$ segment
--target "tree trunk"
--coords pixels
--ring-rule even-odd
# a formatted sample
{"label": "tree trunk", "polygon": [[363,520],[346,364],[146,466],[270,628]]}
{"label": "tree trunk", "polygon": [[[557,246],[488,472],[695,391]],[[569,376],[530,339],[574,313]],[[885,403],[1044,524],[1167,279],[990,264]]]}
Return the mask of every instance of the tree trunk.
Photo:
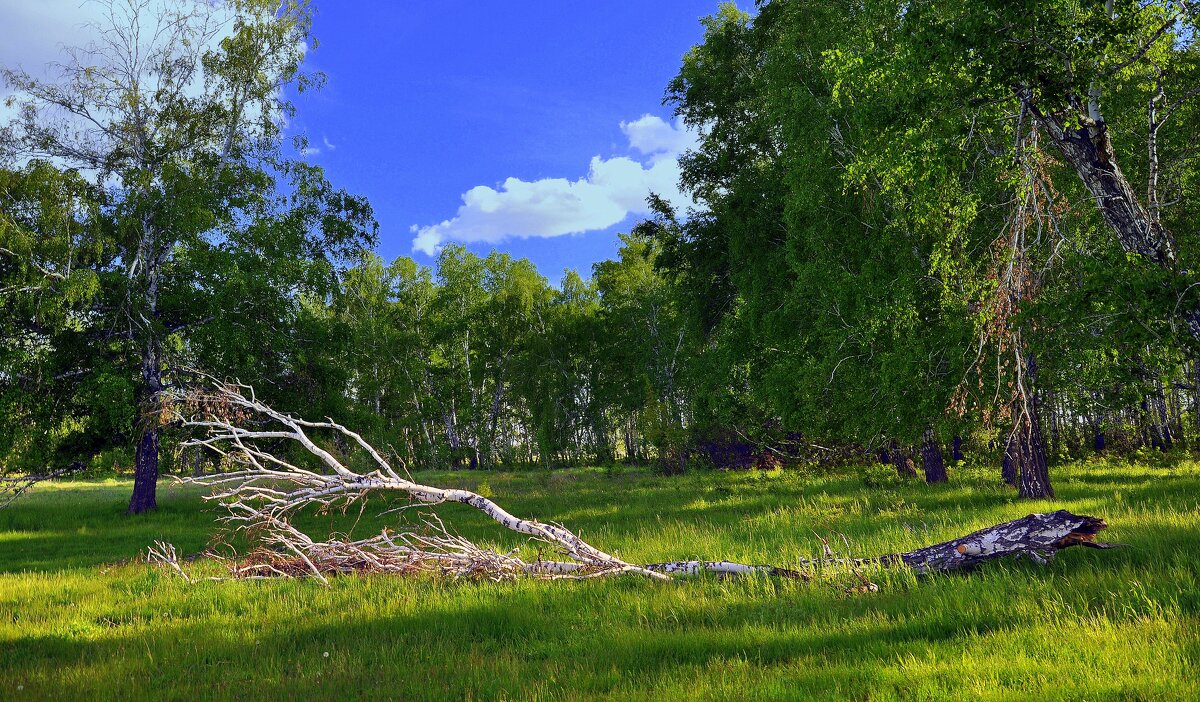
{"label": "tree trunk", "polygon": [[1014,488],[1018,487],[1018,470],[1017,472],[1018,458],[1017,439],[1014,432],[1006,440],[1005,447],[1002,459],[1002,477],[1003,481]]}
{"label": "tree trunk", "polygon": [[[493,399],[489,413],[487,429],[487,458],[490,465],[496,463],[496,453],[495,449],[498,421],[504,389],[504,381],[498,378],[495,382],[493,394]],[[503,367],[502,365],[498,374],[503,372]]]}
{"label": "tree trunk", "polygon": [[1076,128],[1066,126],[1069,120],[1061,113],[1042,113],[1030,89],[1022,87],[1017,90],[1018,96],[1052,138],[1054,145],[1090,192],[1105,222],[1114,233],[1125,251],[1138,254],[1163,267],[1174,268],[1177,259],[1175,241],[1171,233],[1152,217],[1139,200],[1136,192],[1116,161],[1107,125],[1103,120]]}
{"label": "tree trunk", "polygon": [[947,482],[948,479],[943,458],[943,453],[931,428],[924,433],[921,448],[922,466],[926,481],[928,484]]}
{"label": "tree trunk", "polygon": [[956,464],[965,460],[965,456],[962,451],[962,437],[957,435],[953,437],[952,450],[952,459]]}
{"label": "tree trunk", "polygon": [[1045,403],[1048,409],[1049,441],[1049,445],[1050,455],[1058,455],[1059,451],[1059,434],[1058,417],[1056,397],[1051,393],[1047,393]]}
{"label": "tree trunk", "polygon": [[903,553],[881,558],[884,563],[899,561],[921,574],[936,571],[970,570],[987,560],[1020,554],[1027,555],[1037,562],[1044,563],[1054,556],[1058,550],[1077,545],[1095,548],[1112,548],[1113,544],[1096,543],[1095,536],[1108,526],[1103,519],[1073,514],[1064,510],[1051,513],[1036,514],[987,528],[950,541]]}
{"label": "tree trunk", "polygon": [[448,443],[452,454],[452,460],[457,459],[457,454],[460,449],[461,445],[458,433],[456,429],[456,414],[452,404],[449,412],[443,411],[443,416]]}
{"label": "tree trunk", "polygon": [[898,475],[903,478],[916,478],[918,475],[912,458],[908,456],[907,451],[901,448],[897,442],[893,441],[891,452],[892,461]]}
{"label": "tree trunk", "polygon": [[161,353],[152,339],[147,345],[142,362],[143,388],[143,402],[139,404],[141,432],[135,454],[134,487],[127,512],[132,515],[156,509],[156,489],[159,472],[159,420],[162,386],[160,364]]}
{"label": "tree trunk", "polygon": [[1192,377],[1192,398],[1193,402],[1192,407],[1194,428],[1200,437],[1200,358],[1193,360]]}
{"label": "tree trunk", "polygon": [[[562,525],[516,516],[485,496],[466,490],[423,485],[396,473],[380,453],[347,428],[332,422],[322,425],[354,439],[374,461],[375,469],[369,474],[356,472],[314,443],[304,429],[313,425],[276,411],[239,392],[218,386],[215,390],[229,406],[245,412],[227,412],[248,423],[249,429],[208,413],[183,422],[208,434],[184,445],[208,447],[242,465],[238,475],[191,479],[186,482],[216,488],[206,499],[217,500],[230,511],[227,520],[281,550],[256,549],[266,556],[267,573],[284,576],[308,572],[328,585],[325,575],[350,572],[410,573],[423,571],[499,579],[517,574],[590,577],[635,573],[663,581],[671,574],[759,574],[807,577],[797,570],[720,561],[680,561],[643,565],[631,564],[588,543]],[[290,523],[290,516],[309,505],[348,507],[374,491],[405,493],[415,502],[433,505],[454,502],[474,508],[507,529],[530,537],[570,560],[522,560],[512,552],[504,554],[478,546],[445,530],[440,521],[424,533],[384,531],[378,536],[352,541],[342,537],[328,542],[316,541]],[[826,559],[815,561],[800,559],[796,564],[807,570],[817,565],[874,563],[911,568],[918,573],[969,569],[985,561],[1021,553],[1043,564],[1059,550],[1076,545],[1109,547],[1095,542],[1095,535],[1107,526],[1102,519],[1060,511],[1048,514],[1035,514],[924,548],[865,560],[837,555],[825,543]],[[273,458],[263,445],[283,438],[295,440],[331,472],[316,473]],[[262,578],[262,563],[236,568],[233,573]],[[862,585],[877,590],[861,574]],[[229,445],[232,436],[238,449]]]}
{"label": "tree trunk", "polygon": [[1165,452],[1173,449],[1173,439],[1167,407],[1164,387],[1160,377],[1156,377],[1152,402],[1156,415],[1161,450]]}
{"label": "tree trunk", "polygon": [[1025,359],[1029,389],[1017,400],[1023,406],[1023,411],[1014,418],[1015,425],[1017,469],[1019,476],[1019,495],[1025,498],[1053,498],[1054,494],[1049,478],[1046,448],[1040,424],[1040,403],[1036,389],[1037,367],[1033,354],[1028,354]]}
{"label": "tree trunk", "polygon": [[[1135,190],[1117,163],[1107,123],[1089,116],[1042,112],[1031,89],[1026,86],[1017,86],[1015,90],[1017,96],[1038,122],[1050,135],[1057,150],[1075,171],[1091,195],[1103,219],[1126,252],[1138,254],[1161,268],[1177,270],[1178,261],[1175,238],[1138,198]],[[1184,308],[1181,315],[1191,337],[1200,340],[1200,309]]]}

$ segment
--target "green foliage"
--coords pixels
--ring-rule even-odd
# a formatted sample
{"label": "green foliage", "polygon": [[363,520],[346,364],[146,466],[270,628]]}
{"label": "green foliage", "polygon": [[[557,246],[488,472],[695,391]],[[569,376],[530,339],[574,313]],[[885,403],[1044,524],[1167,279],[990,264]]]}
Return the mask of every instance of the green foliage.
{"label": "green foliage", "polygon": [[619,259],[600,264],[591,280],[568,271],[557,290],[526,260],[495,253],[481,258],[461,247],[447,246],[440,254],[436,272],[403,257],[388,265],[372,255],[345,273],[328,305],[314,299],[307,303],[315,333],[329,341],[323,350],[313,349],[325,397],[338,398],[337,415],[362,428],[410,464],[488,466],[539,463],[547,465],[621,457],[633,459],[681,451],[685,445],[686,388],[679,382],[687,350],[685,329],[675,307],[672,289],[653,266],[657,242],[643,231],[625,236]]}
{"label": "green foliage", "polygon": [[[65,62],[60,83],[46,82],[17,69],[0,69],[20,113],[0,134],[0,281],[3,334],[0,349],[0,470],[41,470],[136,441],[141,434],[157,431],[164,394],[179,382],[179,370],[194,367],[261,386],[264,395],[286,409],[302,406],[302,379],[295,376],[306,339],[300,335],[302,299],[331,296],[339,267],[375,241],[375,222],[368,202],[331,186],[319,167],[288,160],[283,153],[282,120],[293,108],[280,97],[283,86],[304,89],[320,81],[300,71],[311,23],[307,3],[248,0],[216,4],[168,3],[161,8],[115,0],[88,56],[96,65]],[[145,456],[152,482],[158,456]],[[227,34],[217,45],[212,42],[214,27]],[[54,163],[24,159],[49,156]]]}
{"label": "green foliage", "polygon": [[[1106,428],[1122,450],[1193,442],[1200,395],[1195,339],[1200,323],[1200,285],[1195,284],[1200,62],[1195,13],[1176,3],[900,1],[758,2],[754,14],[727,3],[703,21],[705,39],[686,54],[665,98],[701,138],[681,162],[682,182],[697,206],[684,213],[651,196],[652,217],[622,236],[618,254],[585,276],[568,270],[555,288],[529,261],[447,245],[429,269],[403,257],[387,264],[369,251],[377,235],[370,204],[335,187],[318,167],[285,157],[278,86],[317,87],[322,79],[302,70],[312,13],[306,2],[201,4],[164,30],[174,38],[145,55],[164,86],[154,94],[110,65],[68,68],[75,81],[52,86],[13,69],[2,73],[25,107],[0,144],[0,290],[0,471],[27,469],[95,455],[156,430],[162,401],[190,366],[255,385],[261,397],[287,411],[340,418],[411,466],[476,467],[655,461],[673,473],[731,450],[743,465],[863,456],[882,446],[966,437],[973,452],[999,460],[1020,424],[1044,427],[1053,456],[1081,456]],[[1095,162],[1131,182],[1129,198],[1166,230],[1178,262],[1149,261],[1126,239],[1046,124],[1057,119],[1070,139],[1098,139]],[[94,109],[112,129],[76,131],[35,117],[81,108]],[[151,18],[121,3],[105,42],[135,35]],[[233,13],[227,36],[215,46],[196,40],[217,12]],[[53,154],[62,168],[19,155]]]}

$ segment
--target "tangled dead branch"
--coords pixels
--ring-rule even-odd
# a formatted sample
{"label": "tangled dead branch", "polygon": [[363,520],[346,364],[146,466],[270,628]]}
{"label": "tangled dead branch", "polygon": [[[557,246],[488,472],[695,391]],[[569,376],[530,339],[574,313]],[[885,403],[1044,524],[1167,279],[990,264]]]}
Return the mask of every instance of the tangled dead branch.
{"label": "tangled dead branch", "polygon": [[[969,568],[989,559],[1023,553],[1043,563],[1061,549],[1078,544],[1104,547],[1092,540],[1106,526],[1103,520],[1062,511],[1027,517],[915,551],[865,559],[834,555],[825,541],[826,558],[799,562],[793,568],[722,561],[681,561],[633,565],[588,543],[561,524],[514,516],[489,498],[468,490],[439,488],[415,482],[402,465],[399,472],[359,434],[331,420],[313,423],[275,410],[257,399],[251,386],[215,383],[188,396],[179,405],[182,422],[199,434],[183,445],[210,449],[235,468],[229,472],[186,478],[182,482],[211,488],[206,499],[218,501],[228,510],[222,520],[253,537],[258,546],[230,569],[234,577],[246,578],[311,576],[325,583],[329,575],[348,573],[437,573],[473,579],[502,580],[525,576],[547,579],[583,579],[631,573],[660,581],[706,573],[730,576],[755,574],[805,579],[815,566],[829,563],[848,564],[864,591],[874,588],[858,568],[867,563],[908,567],[920,573]],[[455,502],[469,506],[554,554],[551,559],[522,559],[516,550],[500,554],[453,533],[434,515],[427,515],[418,527],[400,531],[386,529],[370,538],[315,540],[293,524],[292,517],[304,508],[343,509],[365,500],[368,495],[387,492],[404,494],[410,502],[401,508]],[[356,472],[320,445],[317,432],[335,433],[370,457],[372,471]],[[319,467],[303,467],[265,448],[283,441],[296,442]],[[179,568],[173,548],[158,543],[149,558]]]}

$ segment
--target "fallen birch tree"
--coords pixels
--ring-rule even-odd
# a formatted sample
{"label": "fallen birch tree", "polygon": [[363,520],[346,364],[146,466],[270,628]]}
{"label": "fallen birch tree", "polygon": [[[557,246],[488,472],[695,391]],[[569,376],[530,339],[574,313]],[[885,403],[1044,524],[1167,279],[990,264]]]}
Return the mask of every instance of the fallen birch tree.
{"label": "fallen birch tree", "polygon": [[[789,567],[695,560],[642,564],[630,563],[591,544],[560,524],[515,516],[490,499],[469,490],[440,488],[415,482],[402,465],[399,470],[359,434],[331,420],[316,423],[279,412],[255,398],[253,388],[244,385],[216,384],[188,395],[179,405],[182,424],[198,433],[182,446],[210,449],[235,468],[228,472],[185,478],[182,482],[212,489],[205,499],[219,501],[228,511],[221,519],[256,539],[258,546],[230,570],[236,578],[312,576],[326,583],[329,575],[354,572],[399,573],[436,572],[455,576],[498,580],[523,576],[551,579],[581,579],[627,574],[662,580],[708,573],[726,576],[757,574],[806,579],[816,567],[827,564],[845,564],[869,586],[856,567],[869,564],[910,568],[918,573],[970,569],[988,560],[1022,554],[1044,564],[1061,549],[1077,545],[1108,549],[1094,537],[1108,525],[1101,519],[1062,511],[1032,515],[917,550],[868,558],[838,557],[825,542],[825,559],[803,560]],[[304,508],[341,509],[363,501],[368,495],[388,492],[406,495],[410,507],[460,503],[478,510],[505,528],[524,536],[555,554],[553,559],[519,557],[519,548],[503,554],[452,533],[436,515],[427,515],[419,529],[387,530],[369,538],[315,540],[292,523],[292,516]],[[356,472],[313,440],[317,432],[334,432],[369,456],[373,470]],[[304,467],[265,447],[294,441],[318,467]],[[149,558],[176,566],[173,550],[159,544]]]}

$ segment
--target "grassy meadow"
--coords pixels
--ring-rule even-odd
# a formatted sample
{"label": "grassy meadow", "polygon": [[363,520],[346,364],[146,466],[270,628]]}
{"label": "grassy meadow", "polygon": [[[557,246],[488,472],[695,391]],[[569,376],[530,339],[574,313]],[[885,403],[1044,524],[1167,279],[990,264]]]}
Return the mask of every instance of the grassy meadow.
{"label": "grassy meadow", "polygon": [[[569,700],[575,699],[1200,700],[1200,465],[1189,461],[1140,464],[1101,461],[1055,468],[1058,501],[1026,504],[994,484],[993,471],[957,470],[945,486],[903,483],[876,469],[820,474],[796,471],[705,473],[666,478],[633,469],[586,469],[546,472],[443,472],[418,475],[424,482],[480,489],[515,513],[563,522],[597,545],[635,562],[697,557],[781,564],[819,552],[818,535],[844,534],[854,556],[911,549],[1029,513],[1062,508],[1106,518],[1111,527],[1101,538],[1129,545],[1117,550],[1070,549],[1047,566],[1004,561],[970,574],[917,578],[906,572],[871,572],[878,593],[852,594],[853,575],[832,570],[807,583],[762,578],[659,583],[631,577],[583,582],[456,582],[436,578],[341,577],[326,588],[313,581],[188,582],[137,559],[155,538],[173,542],[183,555],[202,552],[214,534],[217,509],[202,503],[196,490],[163,483],[158,513],[131,518],[123,514],[131,485],[120,479],[69,482],[41,487],[0,513],[0,700],[87,699],[382,699]],[[439,506],[439,514],[464,535],[507,549],[522,544],[466,507]],[[404,516],[372,516],[387,506],[377,501],[362,515],[308,516],[307,527],[367,533]],[[220,565],[204,560],[183,566],[196,578],[221,574]]]}

